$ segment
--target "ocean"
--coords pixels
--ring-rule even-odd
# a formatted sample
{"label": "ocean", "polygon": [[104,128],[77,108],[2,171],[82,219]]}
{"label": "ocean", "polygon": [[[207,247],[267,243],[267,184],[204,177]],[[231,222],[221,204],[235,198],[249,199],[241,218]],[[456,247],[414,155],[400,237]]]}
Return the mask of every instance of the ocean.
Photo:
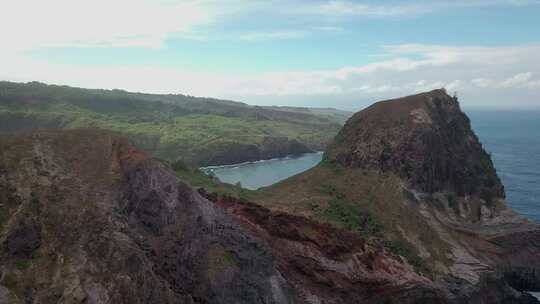
{"label": "ocean", "polygon": [[505,187],[508,205],[519,213],[535,221],[540,223],[540,111],[466,111],[470,119],[473,128],[486,150],[490,153],[497,172]]}
{"label": "ocean", "polygon": [[[486,150],[490,153],[498,173],[505,187],[508,205],[519,213],[535,221],[540,223],[540,111],[522,112],[514,111],[510,112],[482,111],[466,111],[470,118],[472,126]],[[242,164],[209,168],[205,171],[212,171],[223,182],[234,184],[240,182],[243,188],[252,189],[268,186],[313,167],[321,160],[322,153],[314,153],[301,156]]]}

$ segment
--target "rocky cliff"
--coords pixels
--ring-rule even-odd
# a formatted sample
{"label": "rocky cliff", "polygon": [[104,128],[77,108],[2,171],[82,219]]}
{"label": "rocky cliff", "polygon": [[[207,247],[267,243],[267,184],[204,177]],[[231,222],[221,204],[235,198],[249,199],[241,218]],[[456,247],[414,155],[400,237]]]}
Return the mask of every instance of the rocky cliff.
{"label": "rocky cliff", "polygon": [[[326,161],[346,168],[366,170],[381,176],[395,176],[399,178],[404,196],[402,202],[395,201],[394,209],[404,203],[407,209],[421,215],[420,220],[415,225],[420,226],[421,222],[435,233],[431,240],[421,240],[421,233],[408,223],[411,219],[397,215],[391,221],[398,234],[417,251],[423,259],[432,261],[435,275],[446,289],[449,277],[458,278],[467,284],[477,285],[488,276],[502,273],[511,285],[521,290],[529,288],[538,290],[538,272],[540,268],[540,227],[520,217],[506,206],[504,188],[496,173],[491,160],[471,128],[468,117],[461,111],[457,98],[449,96],[444,89],[440,89],[407,97],[379,102],[356,114],[349,120],[330,146],[326,154]],[[443,247],[449,251],[436,257]]]}
{"label": "rocky cliff", "polygon": [[301,217],[271,211],[262,207],[230,198],[197,193],[177,179],[168,168],[132,147],[124,140],[104,133],[91,131],[58,131],[0,137],[0,303],[353,303],[372,302],[384,299],[385,303],[414,303],[416,298],[409,295],[420,294],[426,299],[443,299],[441,295],[427,279],[416,273],[410,264],[379,246],[367,243],[360,235]]}
{"label": "rocky cliff", "polygon": [[351,117],[328,148],[320,165],[308,171],[276,185],[267,190],[268,195],[257,202],[279,211],[298,214],[354,231],[373,243],[379,244],[402,257],[415,267],[416,271],[431,283],[431,287],[444,296],[436,301],[418,293],[414,297],[417,302],[453,303],[537,303],[520,291],[538,290],[540,267],[540,227],[517,215],[506,205],[504,189],[489,157],[471,128],[469,120],[461,110],[458,101],[441,89],[397,99],[378,102]]}
{"label": "rocky cliff", "polygon": [[0,137],[0,303],[403,303],[539,303],[522,291],[540,289],[540,228],[515,214],[506,205],[503,188],[491,163],[455,99],[438,90],[400,99],[378,103],[352,117],[326,153],[321,165],[261,193],[261,201],[267,208],[230,197],[195,191],[178,179],[170,169],[134,148],[124,140],[101,132],[85,131],[40,132]]}
{"label": "rocky cliff", "polygon": [[408,182],[409,187],[424,192],[454,192],[458,195],[479,195],[488,200],[492,198],[504,198],[504,189],[495,171],[489,155],[483,149],[477,137],[472,130],[467,116],[461,111],[457,99],[449,96],[441,89],[397,99],[378,102],[364,110],[357,113],[350,119],[336,137],[333,143],[327,150],[328,157],[347,167],[357,167],[395,173]]}
{"label": "rocky cliff", "polygon": [[126,141],[104,134],[87,131],[70,132],[43,132],[20,136],[4,137],[0,138],[0,269],[2,281],[0,288],[0,303],[294,303],[296,298],[295,293],[276,268],[274,258],[265,244],[250,233],[244,230],[220,209],[182,183],[165,167],[129,145]]}

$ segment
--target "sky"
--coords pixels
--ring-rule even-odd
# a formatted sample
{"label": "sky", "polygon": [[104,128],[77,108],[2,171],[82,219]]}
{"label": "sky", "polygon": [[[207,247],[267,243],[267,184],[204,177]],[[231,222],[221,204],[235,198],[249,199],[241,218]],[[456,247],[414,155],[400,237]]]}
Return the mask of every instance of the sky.
{"label": "sky", "polygon": [[314,0],[296,1],[216,0],[0,0],[2,11],[0,22],[0,80],[23,82],[33,81],[90,88],[123,89],[131,91],[155,93],[174,93],[230,99],[252,104],[333,107],[348,110],[357,110],[375,101],[444,87],[450,92],[456,91],[464,108],[515,109],[540,109],[540,0],[368,1]]}

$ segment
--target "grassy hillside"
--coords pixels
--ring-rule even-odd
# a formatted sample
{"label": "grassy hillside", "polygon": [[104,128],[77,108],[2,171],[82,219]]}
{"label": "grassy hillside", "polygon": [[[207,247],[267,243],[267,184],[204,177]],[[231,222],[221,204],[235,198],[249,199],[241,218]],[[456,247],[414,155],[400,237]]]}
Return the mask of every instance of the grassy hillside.
{"label": "grassy hillside", "polygon": [[134,144],[160,158],[172,161],[179,159],[193,165],[207,165],[231,163],[283,156],[292,153],[300,153],[324,148],[326,144],[338,131],[346,113],[329,109],[265,107],[252,106],[237,102],[180,95],[162,95],[135,93],[118,90],[94,90],[50,85],[34,82],[25,84],[6,82],[0,82],[0,131],[12,131],[41,128],[98,128],[115,131],[127,135]]}
{"label": "grassy hillside", "polygon": [[[381,174],[368,170],[346,168],[327,161],[324,161],[316,167],[271,186],[253,191],[238,186],[220,183],[217,179],[197,171],[192,171],[172,166],[180,178],[195,188],[204,188],[207,192],[234,197],[250,201],[274,210],[307,217],[315,221],[327,223],[359,233],[368,241],[385,247],[396,254],[403,256],[420,272],[430,276],[437,273],[441,263],[445,265],[449,251],[448,244],[441,240],[421,214],[419,208],[408,202],[411,194],[403,189],[400,178],[392,174]],[[412,244],[419,241],[433,245],[422,252],[418,251]],[[402,230],[411,232],[409,239],[403,237]]]}

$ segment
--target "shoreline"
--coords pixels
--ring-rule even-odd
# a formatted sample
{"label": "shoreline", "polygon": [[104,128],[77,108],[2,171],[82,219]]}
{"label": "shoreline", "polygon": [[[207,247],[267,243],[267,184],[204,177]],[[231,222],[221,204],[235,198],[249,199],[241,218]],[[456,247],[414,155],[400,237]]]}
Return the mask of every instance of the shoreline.
{"label": "shoreline", "polygon": [[278,161],[290,159],[299,158],[309,154],[322,154],[325,152],[323,151],[313,151],[315,152],[310,152],[299,154],[292,154],[284,157],[280,157],[268,159],[263,159],[255,161],[250,161],[232,164],[226,165],[218,165],[199,167],[198,169],[204,172],[211,171],[216,170],[214,169],[231,168],[235,168],[253,164],[256,164],[266,162]]}

